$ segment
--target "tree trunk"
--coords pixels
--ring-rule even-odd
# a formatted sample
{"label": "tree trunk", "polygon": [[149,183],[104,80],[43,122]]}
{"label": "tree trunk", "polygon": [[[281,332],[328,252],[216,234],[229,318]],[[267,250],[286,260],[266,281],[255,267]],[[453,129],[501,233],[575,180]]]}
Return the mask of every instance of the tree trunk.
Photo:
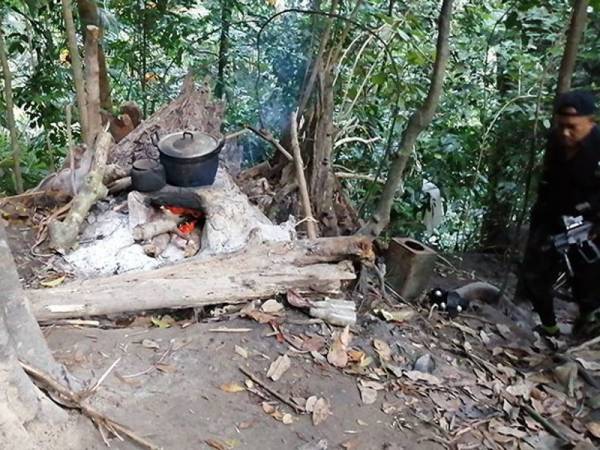
{"label": "tree trunk", "polygon": [[6,232],[0,218],[0,290],[3,294],[3,301],[0,310],[0,441],[3,449],[29,449],[48,448],[36,438],[35,431],[45,423],[58,423],[66,421],[66,414],[39,391],[22,369],[17,359],[29,362],[43,369],[62,382],[68,381],[64,368],[55,362],[40,329],[30,311],[28,303],[21,288],[15,265],[8,244]]}
{"label": "tree trunk", "polygon": [[436,49],[436,56],[428,94],[424,103],[411,117],[401,139],[398,149],[392,157],[392,161],[387,180],[375,211],[366,225],[360,230],[360,234],[366,234],[377,237],[389,224],[391,211],[396,193],[399,189],[402,190],[403,177],[406,166],[420,133],[429,125],[437,108],[441,96],[446,67],[449,55],[449,44],[450,24],[452,13],[453,0],[443,0],[438,22],[438,35]]}
{"label": "tree trunk", "polygon": [[[488,182],[485,201],[485,212],[481,226],[481,246],[483,250],[498,252],[506,250],[510,244],[510,232],[511,214],[514,202],[500,189],[501,183],[509,178],[509,155],[508,149],[513,148],[513,143],[518,144],[520,138],[509,132],[507,128],[513,126],[512,118],[507,118],[508,122],[496,124],[497,129],[496,138],[490,148],[484,165],[487,169]],[[511,61],[500,53],[497,57],[497,68],[496,89],[502,101],[506,101],[513,86],[511,82]],[[521,24],[516,25],[506,25],[510,30],[518,32]],[[491,145],[483,141],[482,146]]]}
{"label": "tree trunk", "polygon": [[87,103],[89,135],[90,142],[93,143],[101,129],[102,123],[100,112],[99,66],[98,65],[98,41],[100,30],[98,27],[89,24],[86,28],[85,53],[85,82],[87,94]]}
{"label": "tree trunk", "polygon": [[84,37],[84,43],[87,38],[85,30],[88,25],[94,25],[100,29],[98,41],[98,57],[99,79],[100,103],[101,108],[109,112],[112,110],[112,104],[111,91],[105,55],[102,45],[103,29],[99,14],[97,5],[94,0],[77,0],[78,10],[81,24],[81,32]]}
{"label": "tree trunk", "polygon": [[557,94],[563,93],[569,90],[571,87],[572,76],[575,68],[578,46],[584,31],[586,24],[588,0],[575,0],[574,2],[572,14],[565,47],[559,71],[557,86]]}
{"label": "tree trunk", "polygon": [[221,31],[219,45],[219,50],[218,71],[217,80],[215,88],[215,97],[218,99],[222,99],[225,93],[225,72],[228,62],[230,42],[229,31],[232,13],[232,4],[231,0],[221,0]]}
{"label": "tree trunk", "polygon": [[23,183],[20,165],[20,148],[18,140],[14,111],[12,84],[12,77],[9,65],[6,47],[2,30],[0,27],[0,62],[2,67],[4,82],[4,93],[6,108],[6,120],[10,135],[10,139],[13,162],[13,168],[15,191],[19,194],[23,192]]}
{"label": "tree trunk", "polygon": [[74,23],[72,13],[72,7],[71,0],[62,0],[64,18],[70,56],[71,54],[71,65],[73,73],[73,80],[75,88],[79,113],[82,140],[90,149],[92,144],[89,140],[87,101],[82,64],[78,49]]}

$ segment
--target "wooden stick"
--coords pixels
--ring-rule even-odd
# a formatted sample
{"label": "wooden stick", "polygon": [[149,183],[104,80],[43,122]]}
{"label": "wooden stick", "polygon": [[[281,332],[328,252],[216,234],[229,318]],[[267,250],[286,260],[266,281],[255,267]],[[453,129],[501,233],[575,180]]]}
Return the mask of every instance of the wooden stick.
{"label": "wooden stick", "polygon": [[258,130],[249,125],[245,125],[246,128],[253,132],[258,136],[271,144],[286,157],[289,161],[293,161],[294,158],[292,156],[272,135],[265,130]]}
{"label": "wooden stick", "polygon": [[100,427],[103,426],[110,430],[115,430],[120,432],[131,440],[144,448],[152,450],[159,450],[159,447],[147,440],[139,436],[129,429],[101,413],[81,399],[79,394],[72,391],[53,379],[51,376],[40,370],[21,361],[21,365],[28,374],[42,384],[48,390],[53,390],[57,395],[52,398],[65,407],[78,409]]}
{"label": "wooden stick", "polygon": [[1,203],[8,200],[15,200],[23,198],[33,197],[46,194],[44,193],[46,192],[36,191],[30,191],[15,195],[12,196],[0,197],[0,203]]}
{"label": "wooden stick", "polygon": [[363,174],[343,172],[335,172],[335,176],[338,178],[343,179],[350,179],[363,180],[367,181],[376,182],[382,184],[384,183],[384,180],[382,180],[376,179],[376,177],[372,175],[367,174]]}
{"label": "wooden stick", "polygon": [[301,414],[305,414],[306,410],[298,405],[287,399],[281,394],[275,390],[271,388],[263,382],[255,375],[243,367],[239,365],[239,370],[245,375],[262,388],[270,394],[287,405],[291,408],[297,413]]}
{"label": "wooden stick", "polygon": [[233,132],[225,136],[224,137],[225,140],[230,140],[246,134],[249,130],[250,129],[246,128],[235,132]]}
{"label": "wooden stick", "polygon": [[115,366],[120,362],[121,358],[122,357],[118,357],[113,363],[104,373],[98,380],[93,387],[89,390],[89,394],[91,394],[98,390],[100,386],[108,376]]}
{"label": "wooden stick", "polygon": [[317,230],[313,216],[304,170],[304,166],[300,149],[297,132],[297,116],[295,110],[291,115],[290,121],[291,139],[291,144],[294,156],[294,160],[296,171],[296,176],[299,189],[301,202],[305,218],[308,219],[306,223],[307,234],[309,239],[315,239],[317,236]]}
{"label": "wooden stick", "polygon": [[523,402],[521,402],[520,406],[535,420],[539,423],[551,434],[565,443],[571,443],[571,439],[570,439],[552,423],[541,415],[531,407]]}
{"label": "wooden stick", "polygon": [[567,350],[567,353],[574,353],[587,348],[598,343],[600,343],[600,336],[598,336],[585,342],[575,347],[573,347]]}

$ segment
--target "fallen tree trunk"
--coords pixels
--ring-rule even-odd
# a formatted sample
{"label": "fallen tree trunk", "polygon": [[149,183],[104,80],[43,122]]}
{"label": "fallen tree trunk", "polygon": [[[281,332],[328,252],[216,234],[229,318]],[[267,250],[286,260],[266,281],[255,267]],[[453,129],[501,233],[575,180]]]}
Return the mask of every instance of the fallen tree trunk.
{"label": "fallen tree trunk", "polygon": [[241,251],[214,256],[206,255],[155,270],[75,282],[58,288],[27,291],[34,315],[38,321],[76,317],[113,314],[164,308],[182,308],[225,303],[241,303],[252,299],[267,298],[291,289],[321,292],[331,292],[339,290],[341,281],[355,279],[355,271],[348,259],[372,261],[374,256],[370,240],[364,237],[340,237],[289,242],[251,243]]}

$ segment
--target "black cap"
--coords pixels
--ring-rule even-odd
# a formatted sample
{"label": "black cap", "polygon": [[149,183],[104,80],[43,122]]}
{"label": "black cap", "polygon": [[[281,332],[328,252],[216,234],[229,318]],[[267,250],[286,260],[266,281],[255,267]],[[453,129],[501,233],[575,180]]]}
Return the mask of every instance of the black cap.
{"label": "black cap", "polygon": [[586,116],[593,115],[596,111],[595,99],[593,93],[586,91],[571,91],[559,95],[559,96],[556,102],[555,110],[556,114],[574,116]]}

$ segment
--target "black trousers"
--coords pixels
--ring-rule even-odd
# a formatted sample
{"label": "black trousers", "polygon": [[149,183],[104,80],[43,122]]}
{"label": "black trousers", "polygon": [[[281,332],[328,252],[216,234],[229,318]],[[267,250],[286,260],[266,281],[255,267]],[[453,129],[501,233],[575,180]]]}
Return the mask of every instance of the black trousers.
{"label": "black trousers", "polygon": [[[519,277],[519,283],[517,287],[517,296],[526,298],[533,304],[534,310],[538,313],[543,324],[547,326],[551,326],[557,324],[554,309],[553,286],[560,272],[566,270],[566,265],[563,257],[550,244],[549,239],[552,233],[542,226],[530,232]],[[569,257],[574,273],[571,284],[574,301],[579,305],[580,315],[586,315],[600,307],[600,261],[592,264],[586,262],[577,250],[574,248],[569,251]]]}

